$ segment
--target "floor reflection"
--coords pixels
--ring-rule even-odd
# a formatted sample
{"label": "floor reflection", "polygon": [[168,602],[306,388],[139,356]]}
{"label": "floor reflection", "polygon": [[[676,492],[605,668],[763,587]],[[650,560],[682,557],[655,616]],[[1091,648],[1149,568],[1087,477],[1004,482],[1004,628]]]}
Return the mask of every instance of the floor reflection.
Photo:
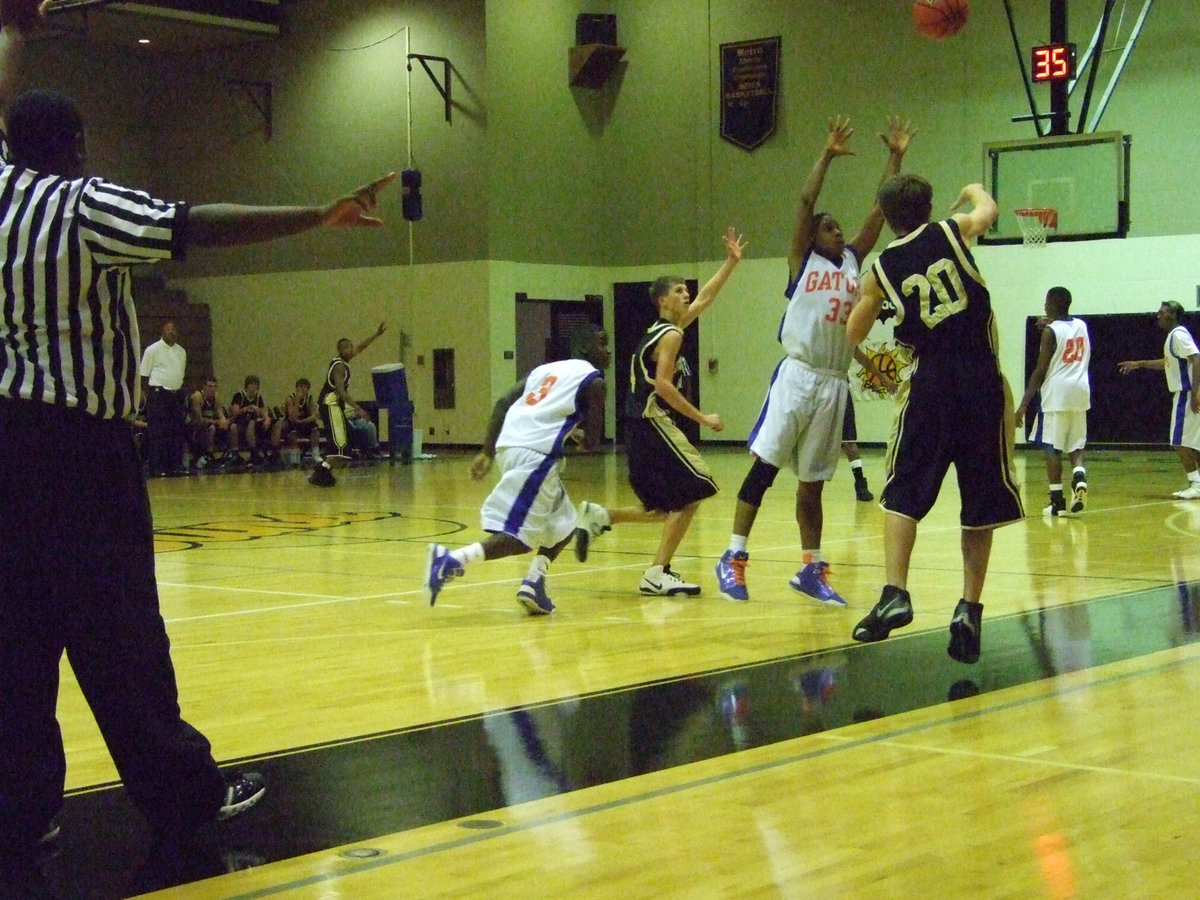
{"label": "floor reflection", "polygon": [[[979,665],[967,667],[948,659],[944,631],[897,635],[884,642],[804,654],[745,667],[428,726],[424,728],[289,753],[254,763],[272,785],[266,801],[254,812],[203,838],[194,854],[160,877],[191,880],[447,820],[464,818],[561,793],[975,695],[1193,642],[1200,633],[1200,586],[1190,560],[1179,559],[1177,585],[1056,607],[1034,596],[1034,608],[1005,618],[985,619],[984,654]],[[129,874],[153,862],[141,820],[114,786],[70,795],[61,818],[65,846],[47,871],[66,896],[127,897],[133,888]],[[1054,552],[1085,555],[1067,526]],[[123,871],[114,872],[113,859],[129,860]]]}

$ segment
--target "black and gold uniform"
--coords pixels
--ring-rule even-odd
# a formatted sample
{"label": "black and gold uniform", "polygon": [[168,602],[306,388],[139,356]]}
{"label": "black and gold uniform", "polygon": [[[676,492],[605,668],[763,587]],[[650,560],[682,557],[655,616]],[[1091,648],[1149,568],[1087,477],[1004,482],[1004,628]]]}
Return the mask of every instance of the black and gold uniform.
{"label": "black and gold uniform", "polygon": [[920,521],[932,507],[950,465],[955,464],[962,502],[962,528],[990,528],[1022,518],[1024,513],[1011,465],[1011,429],[1007,424],[1007,387],[1000,372],[995,322],[988,290],[954,219],[928,223],[888,245],[871,269],[897,310],[896,341],[912,350],[912,368],[898,396],[898,410],[887,460],[888,478],[880,502],[886,510]]}
{"label": "black and gold uniform", "polygon": [[[660,403],[654,388],[656,365],[653,356],[658,343],[669,331],[683,332],[678,326],[660,318],[649,327],[631,358],[628,391],[625,404],[627,457],[630,484],[646,510],[672,512],[716,494],[718,489],[706,463]],[[686,369],[681,356],[676,362],[676,380]]]}
{"label": "black and gold uniform", "polygon": [[344,390],[347,394],[352,372],[347,362],[339,356],[332,359],[327,370],[327,374],[319,394],[318,403],[325,431],[329,438],[333,455],[347,456],[351,440],[344,404],[335,386],[334,379],[339,366],[344,370]]}

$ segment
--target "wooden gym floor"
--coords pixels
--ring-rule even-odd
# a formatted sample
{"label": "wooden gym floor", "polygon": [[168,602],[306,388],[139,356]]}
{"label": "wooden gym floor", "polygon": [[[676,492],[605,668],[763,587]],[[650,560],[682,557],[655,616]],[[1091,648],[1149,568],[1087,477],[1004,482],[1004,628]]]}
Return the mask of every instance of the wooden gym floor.
{"label": "wooden gym floor", "polygon": [[[702,506],[673,568],[705,588],[701,598],[645,598],[635,588],[659,538],[655,526],[623,526],[599,538],[586,565],[565,551],[547,582],[558,612],[530,619],[513,599],[529,557],[475,564],[429,608],[420,589],[428,541],[459,545],[478,539],[478,508],[491,484],[469,481],[469,453],[347,470],[333,490],[310,488],[302,471],[153,480],[150,486],[159,544],[158,577],[185,717],[208,735],[221,764],[264,772],[271,788],[258,809],[205,835],[184,883],[155,895],[174,898],[611,897],[1161,897],[1194,894],[1189,864],[1200,781],[1195,745],[1200,704],[1200,503],[1170,499],[1185,481],[1170,452],[1110,451],[1089,453],[1089,509],[1076,520],[1044,520],[1045,478],[1040,453],[1020,454],[1028,519],[998,531],[986,590],[982,661],[967,667],[946,657],[946,624],[962,589],[954,479],[919,532],[910,584],[916,621],[880,645],[856,645],[848,636],[882,586],[881,510],[855,500],[847,465],[825,489],[824,553],[850,609],[827,608],[787,590],[798,561],[791,475],[781,472],[751,535],[750,604],[732,604],[717,594],[712,567],[728,541],[734,499],[748,460],[742,450],[706,449],[722,493]],[[100,736],[64,662],[60,715],[69,762],[62,853],[51,865],[50,878],[67,897],[120,898],[146,888],[144,828],[120,789]],[[574,501],[631,504],[620,455],[570,458],[564,475]],[[873,490],[882,487],[881,451],[863,454]]]}

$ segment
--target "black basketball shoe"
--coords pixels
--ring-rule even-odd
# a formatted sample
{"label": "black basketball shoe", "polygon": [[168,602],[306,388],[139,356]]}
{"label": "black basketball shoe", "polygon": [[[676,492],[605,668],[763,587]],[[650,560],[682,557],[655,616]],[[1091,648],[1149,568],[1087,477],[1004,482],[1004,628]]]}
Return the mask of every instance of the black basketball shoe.
{"label": "black basketball shoe", "polygon": [[870,612],[856,625],[852,636],[854,640],[862,642],[874,642],[886,639],[892,630],[908,625],[913,621],[913,612],[910,595],[906,590],[890,585],[885,585],[882,590],[880,599]]}
{"label": "black basketball shoe", "polygon": [[964,599],[959,600],[950,623],[950,641],[947,652],[950,657],[960,662],[972,664],[979,660],[981,649],[981,620],[983,607],[981,603],[969,603]]}

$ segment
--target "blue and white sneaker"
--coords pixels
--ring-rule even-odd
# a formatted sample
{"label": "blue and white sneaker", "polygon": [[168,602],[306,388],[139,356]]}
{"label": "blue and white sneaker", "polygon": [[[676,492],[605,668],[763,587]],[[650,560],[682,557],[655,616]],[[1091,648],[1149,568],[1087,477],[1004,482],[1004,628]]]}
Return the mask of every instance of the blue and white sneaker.
{"label": "blue and white sneaker", "polygon": [[438,595],[445,583],[464,574],[464,567],[451,554],[445,546],[434,543],[429,545],[426,566],[426,576],[423,586],[427,592],[431,607],[435,603]]}
{"label": "blue and white sneaker", "polygon": [[607,531],[611,530],[611,521],[607,510],[600,505],[589,501],[582,501],[578,508],[578,522],[575,534],[575,555],[580,562],[586,561],[591,541]]}
{"label": "blue and white sneaker", "polygon": [[846,600],[839,595],[828,583],[828,577],[830,573],[829,564],[823,561],[806,564],[789,582],[789,587],[793,590],[826,604],[844,607],[848,605]]}
{"label": "blue and white sneaker", "polygon": [[733,601],[744,602],[748,601],[748,591],[745,581],[745,570],[748,560],[748,553],[744,551],[738,551],[726,550],[715,567],[715,573],[718,580],[720,593],[728,599]]}
{"label": "blue and white sneaker", "polygon": [[527,578],[522,583],[517,593],[517,601],[532,615],[549,615],[556,608],[545,592],[545,577],[540,577],[535,580]]}

